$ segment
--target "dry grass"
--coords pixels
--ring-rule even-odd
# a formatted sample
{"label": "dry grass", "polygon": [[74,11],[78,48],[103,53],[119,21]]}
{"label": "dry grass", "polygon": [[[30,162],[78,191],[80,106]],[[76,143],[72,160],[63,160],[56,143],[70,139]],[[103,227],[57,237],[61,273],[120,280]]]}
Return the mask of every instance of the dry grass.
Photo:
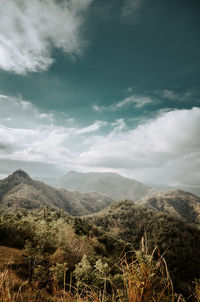
{"label": "dry grass", "polygon": [[194,295],[196,299],[197,302],[200,302],[200,279],[198,280],[196,280],[195,283],[195,288]]}
{"label": "dry grass", "polygon": [[[174,294],[173,286],[164,257],[159,253],[159,249],[155,249],[153,253],[149,254],[147,245],[143,238],[142,241],[140,250],[135,252],[135,256],[132,261],[128,261],[129,255],[124,255],[117,267],[121,270],[124,287],[118,287],[112,283],[113,289],[113,294],[108,295],[105,287],[102,292],[98,289],[94,287],[86,285],[81,291],[73,287],[71,282],[66,292],[65,272],[63,278],[63,290],[59,289],[58,283],[55,278],[54,283],[53,292],[49,295],[45,289],[38,289],[36,283],[29,284],[17,277],[15,273],[10,269],[6,269],[0,272],[0,302],[34,302],[38,301],[45,302],[183,302],[185,301],[181,296]],[[195,291],[194,296],[197,302],[200,302],[200,282],[195,282]]]}
{"label": "dry grass", "polygon": [[0,272],[0,302],[12,302],[23,301],[22,295],[22,291],[26,288],[27,284],[27,282],[25,282],[16,276],[16,275],[12,270],[6,269],[2,272]]}
{"label": "dry grass", "polygon": [[152,254],[148,254],[148,247],[146,241],[142,237],[141,244],[141,249],[135,252],[135,257],[130,264],[127,260],[127,255],[123,257],[120,267],[123,271],[124,283],[126,288],[127,294],[127,301],[132,302],[161,302],[169,301],[174,302],[175,300],[173,285],[168,270],[166,262],[163,256],[160,254],[159,249],[155,248]]}
{"label": "dry grass", "polygon": [[146,254],[142,251],[138,251],[134,260],[129,264],[125,255],[121,268],[123,271],[124,282],[127,294],[126,295],[128,302],[166,302],[185,301],[179,296],[174,294],[173,284],[169,275],[168,269],[165,260],[162,256],[156,255],[159,257],[155,262],[154,255],[157,250],[159,255],[158,249],[154,251],[151,255]]}
{"label": "dry grass", "polygon": [[23,260],[23,251],[22,251],[18,249],[5,246],[0,246],[0,268],[10,265],[12,265],[14,263],[21,263]]}

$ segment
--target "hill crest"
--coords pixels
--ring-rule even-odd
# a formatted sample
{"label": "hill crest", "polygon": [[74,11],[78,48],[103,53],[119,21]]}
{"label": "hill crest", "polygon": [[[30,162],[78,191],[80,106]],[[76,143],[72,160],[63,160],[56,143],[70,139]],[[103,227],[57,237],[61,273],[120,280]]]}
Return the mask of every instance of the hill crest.
{"label": "hill crest", "polygon": [[200,224],[200,197],[188,192],[178,189],[172,190],[165,192],[155,192],[146,196],[136,202],[139,205],[141,205],[149,209],[155,210],[159,212],[164,212],[174,216],[177,218],[185,219],[184,220],[191,223]]}
{"label": "hill crest", "polygon": [[21,170],[17,170],[6,178],[0,181],[0,212],[10,212],[14,211],[18,208],[34,209],[42,206],[46,206],[50,208],[63,209],[68,213],[72,215],[84,215],[96,212],[107,206],[111,204],[114,200],[106,196],[104,196],[94,192],[92,193],[88,192],[84,193],[70,191],[60,188],[62,189],[55,188],[44,183],[40,181],[34,180],[25,172]]}

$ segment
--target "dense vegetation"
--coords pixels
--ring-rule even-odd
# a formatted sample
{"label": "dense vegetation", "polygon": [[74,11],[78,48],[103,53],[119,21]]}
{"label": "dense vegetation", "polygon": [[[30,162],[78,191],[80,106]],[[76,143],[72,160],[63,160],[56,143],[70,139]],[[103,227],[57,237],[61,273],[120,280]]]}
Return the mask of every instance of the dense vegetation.
{"label": "dense vegetation", "polygon": [[[140,228],[139,224],[139,208],[135,216],[139,229],[137,236],[133,234],[129,228],[134,219],[130,219],[134,214],[127,202],[113,206],[113,215],[104,213],[105,221],[101,215],[95,217],[104,228],[112,227],[117,215],[120,230],[119,235],[127,239],[134,235],[135,247],[114,236],[114,228],[111,234],[81,218],[69,216],[62,211],[50,210],[46,208],[33,211],[22,210],[14,214],[6,214],[0,218],[0,245],[14,247],[22,250],[21,257],[14,261],[4,261],[0,264],[1,268],[0,285],[2,293],[6,296],[6,292],[17,299],[1,301],[95,301],[103,302],[108,301],[132,302],[141,301],[147,302],[160,301],[184,301],[181,297],[175,295],[165,261],[159,249],[151,251],[155,239],[156,233],[149,235],[149,231],[146,227],[145,233],[142,225],[144,217],[148,214],[150,226],[152,212],[146,210],[140,218]],[[167,243],[170,243],[169,237],[178,230],[179,223],[164,215],[162,223],[164,229],[168,220],[171,226]],[[179,274],[180,269],[178,260],[166,254],[169,261],[178,261],[170,263],[170,268],[174,267],[173,275]],[[187,270],[191,264],[194,270],[194,263],[198,266],[194,246],[191,246],[192,259],[187,259]],[[196,230],[191,227],[182,227],[182,240],[186,239],[184,232],[193,230],[195,235]],[[148,246],[143,234],[149,237]],[[189,282],[184,274],[182,280]],[[156,227],[158,233],[166,235],[162,230],[158,231]],[[191,278],[191,269],[187,272]],[[196,280],[196,289],[200,285]],[[182,258],[186,261],[184,253]],[[180,252],[184,252],[183,246]],[[128,217],[126,210],[130,213]],[[198,241],[196,249],[199,248]],[[182,285],[182,292],[185,293]],[[188,244],[193,244],[191,240]],[[123,217],[123,221],[119,217]],[[195,287],[191,282],[191,286]]]}
{"label": "dense vegetation", "polygon": [[[186,301],[200,301],[200,248],[199,209],[200,202],[198,197],[182,191],[175,191],[164,194],[156,194],[146,197],[137,204],[128,201],[116,202],[106,208],[104,207],[111,203],[112,199],[93,193],[70,192],[63,189],[56,189],[37,181],[32,180],[25,172],[19,170],[0,182],[0,209],[2,213],[0,217],[0,302],[32,301],[57,302],[65,301],[74,302],[148,302]],[[103,208],[101,212],[87,216],[70,216],[97,212]],[[187,220],[197,225],[188,224]]]}
{"label": "dense vegetation", "polygon": [[[99,270],[105,268],[107,272],[113,266],[117,258],[125,248],[124,242],[85,222],[78,218],[73,218],[67,215],[62,211],[49,210],[45,208],[39,210],[31,211],[23,210],[15,214],[7,214],[1,216],[0,225],[0,245],[18,248],[24,250],[23,259],[17,265],[15,272],[17,276],[33,284],[37,284],[37,292],[40,288],[41,295],[44,290],[52,295],[56,283],[59,288],[63,288],[63,280],[64,272],[66,272],[66,282],[70,283],[70,277],[73,276],[72,280],[74,285],[75,280],[80,283],[79,279],[90,284],[90,286],[98,286],[97,276],[91,280],[91,274],[88,272],[96,271],[96,275]],[[100,291],[103,286],[100,281]],[[2,268],[5,268],[4,263],[2,263]],[[89,265],[89,271],[85,270]]]}
{"label": "dense vegetation", "polygon": [[145,233],[147,237],[149,249],[152,250],[157,245],[160,249],[161,253],[163,253],[167,261],[172,278],[177,289],[183,291],[184,289],[187,293],[188,282],[200,276],[200,231],[194,226],[186,223],[182,220],[174,218],[174,217],[164,213],[160,213],[135,205],[131,202],[125,201],[115,203],[106,209],[99,213],[86,217],[86,220],[96,224],[97,226],[101,226],[104,230],[110,232],[119,238],[131,243],[135,249],[139,249],[139,243],[141,238]]}

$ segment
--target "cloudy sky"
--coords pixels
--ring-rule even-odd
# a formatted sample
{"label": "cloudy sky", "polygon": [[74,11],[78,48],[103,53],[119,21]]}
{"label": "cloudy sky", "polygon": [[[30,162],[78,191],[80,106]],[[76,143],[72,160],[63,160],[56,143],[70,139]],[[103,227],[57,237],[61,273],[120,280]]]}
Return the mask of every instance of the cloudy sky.
{"label": "cloudy sky", "polygon": [[35,177],[56,177],[66,174],[69,170],[86,171],[112,171],[148,183],[200,185],[200,5],[199,0],[175,0],[171,1],[159,0],[36,0],[1,0],[0,37],[0,179],[19,168],[23,169]]}

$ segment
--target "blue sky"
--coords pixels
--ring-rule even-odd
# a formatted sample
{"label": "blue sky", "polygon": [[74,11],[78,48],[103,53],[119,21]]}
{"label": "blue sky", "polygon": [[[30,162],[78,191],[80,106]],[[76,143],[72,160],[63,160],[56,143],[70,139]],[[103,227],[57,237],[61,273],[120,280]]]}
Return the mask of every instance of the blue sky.
{"label": "blue sky", "polygon": [[199,185],[200,151],[200,39],[200,1],[176,0],[172,1],[156,0],[152,1],[142,0],[117,0],[113,1],[93,0],[34,0],[30,2],[23,0],[3,0],[0,30],[0,173],[3,177],[17,168],[22,168],[34,176],[60,176],[70,170],[89,171],[112,171],[146,182]]}

